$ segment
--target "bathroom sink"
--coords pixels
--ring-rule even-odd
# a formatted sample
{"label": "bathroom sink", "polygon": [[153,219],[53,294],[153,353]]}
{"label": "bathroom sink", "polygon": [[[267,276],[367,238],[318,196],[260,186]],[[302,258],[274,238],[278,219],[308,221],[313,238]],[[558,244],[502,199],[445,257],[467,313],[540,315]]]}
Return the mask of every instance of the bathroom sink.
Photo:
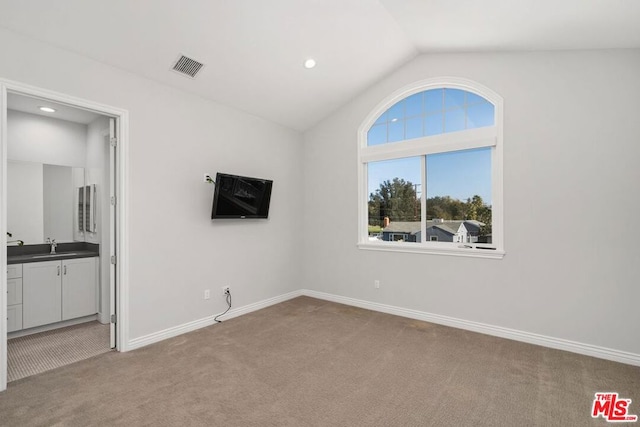
{"label": "bathroom sink", "polygon": [[38,255],[32,257],[34,258],[50,258],[58,256],[73,256],[78,255],[77,253],[73,252],[64,252],[62,253],[48,254],[42,255]]}

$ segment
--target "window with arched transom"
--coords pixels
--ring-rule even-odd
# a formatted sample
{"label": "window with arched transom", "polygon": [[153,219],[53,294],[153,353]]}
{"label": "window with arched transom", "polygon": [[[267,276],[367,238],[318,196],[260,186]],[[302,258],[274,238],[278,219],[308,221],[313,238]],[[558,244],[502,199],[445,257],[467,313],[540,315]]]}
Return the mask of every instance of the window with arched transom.
{"label": "window with arched transom", "polygon": [[418,82],[393,94],[372,111],[360,128],[358,136],[359,206],[359,247],[366,249],[419,252],[499,258],[503,256],[502,179],[502,126],[503,102],[501,97],[489,89],[469,80],[454,78],[442,78]]}

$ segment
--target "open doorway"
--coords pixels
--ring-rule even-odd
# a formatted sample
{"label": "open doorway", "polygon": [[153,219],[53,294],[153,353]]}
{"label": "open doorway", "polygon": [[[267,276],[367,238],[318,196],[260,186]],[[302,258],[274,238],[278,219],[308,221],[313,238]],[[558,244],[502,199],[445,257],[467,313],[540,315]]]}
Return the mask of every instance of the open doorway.
{"label": "open doorway", "polygon": [[121,348],[118,331],[122,330],[116,311],[120,300],[119,235],[122,231],[121,208],[118,204],[124,183],[118,143],[122,138],[122,123],[126,121],[126,112],[27,87],[0,82],[2,119],[2,208],[3,212],[2,233],[7,250],[1,258],[8,274],[2,278],[2,295],[0,325],[2,348],[0,355],[0,391],[5,389],[7,382],[109,351]]}

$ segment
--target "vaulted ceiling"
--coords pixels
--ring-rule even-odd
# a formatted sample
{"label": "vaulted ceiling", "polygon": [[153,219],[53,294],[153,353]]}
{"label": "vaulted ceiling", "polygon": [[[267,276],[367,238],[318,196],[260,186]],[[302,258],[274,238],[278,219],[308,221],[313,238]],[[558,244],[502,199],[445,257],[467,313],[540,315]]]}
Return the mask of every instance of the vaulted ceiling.
{"label": "vaulted ceiling", "polygon": [[[230,106],[297,130],[306,130],[371,84],[421,53],[448,52],[619,48],[640,48],[640,1],[634,0],[263,0],[29,0],[0,0],[0,26],[10,30],[83,55],[104,63]],[[194,80],[170,70],[182,53],[205,64]],[[304,69],[303,61],[312,57],[318,62],[314,69]]]}

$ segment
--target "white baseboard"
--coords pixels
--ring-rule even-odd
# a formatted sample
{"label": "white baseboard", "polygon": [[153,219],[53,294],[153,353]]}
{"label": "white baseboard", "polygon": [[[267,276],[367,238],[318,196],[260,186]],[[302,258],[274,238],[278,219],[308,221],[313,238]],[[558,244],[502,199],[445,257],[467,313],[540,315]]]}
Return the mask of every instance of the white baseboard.
{"label": "white baseboard", "polygon": [[[170,338],[211,325],[215,323],[214,319],[218,314],[210,316],[174,327],[140,337],[129,340],[126,350],[130,351]],[[302,295],[301,291],[296,291],[268,299],[230,310],[223,316],[218,319],[224,321],[286,301]]]}
{"label": "white baseboard", "polygon": [[100,323],[105,324],[109,324],[110,322],[110,314],[105,312],[99,312],[97,316],[97,319]]}
{"label": "white baseboard", "polygon": [[[220,319],[224,321],[301,296],[306,296],[399,316],[457,328],[513,340],[571,352],[640,367],[640,354],[636,354],[548,336],[491,325],[394,306],[309,290],[303,289],[230,310]],[[127,351],[132,350],[214,324],[215,314],[201,319],[130,340],[127,347]]]}
{"label": "white baseboard", "polygon": [[414,310],[378,303],[355,299],[326,293],[303,289],[299,294],[311,297],[357,307],[433,323],[518,341],[571,352],[617,362],[636,366],[640,366],[640,354],[636,354],[552,337],[476,322]]}

